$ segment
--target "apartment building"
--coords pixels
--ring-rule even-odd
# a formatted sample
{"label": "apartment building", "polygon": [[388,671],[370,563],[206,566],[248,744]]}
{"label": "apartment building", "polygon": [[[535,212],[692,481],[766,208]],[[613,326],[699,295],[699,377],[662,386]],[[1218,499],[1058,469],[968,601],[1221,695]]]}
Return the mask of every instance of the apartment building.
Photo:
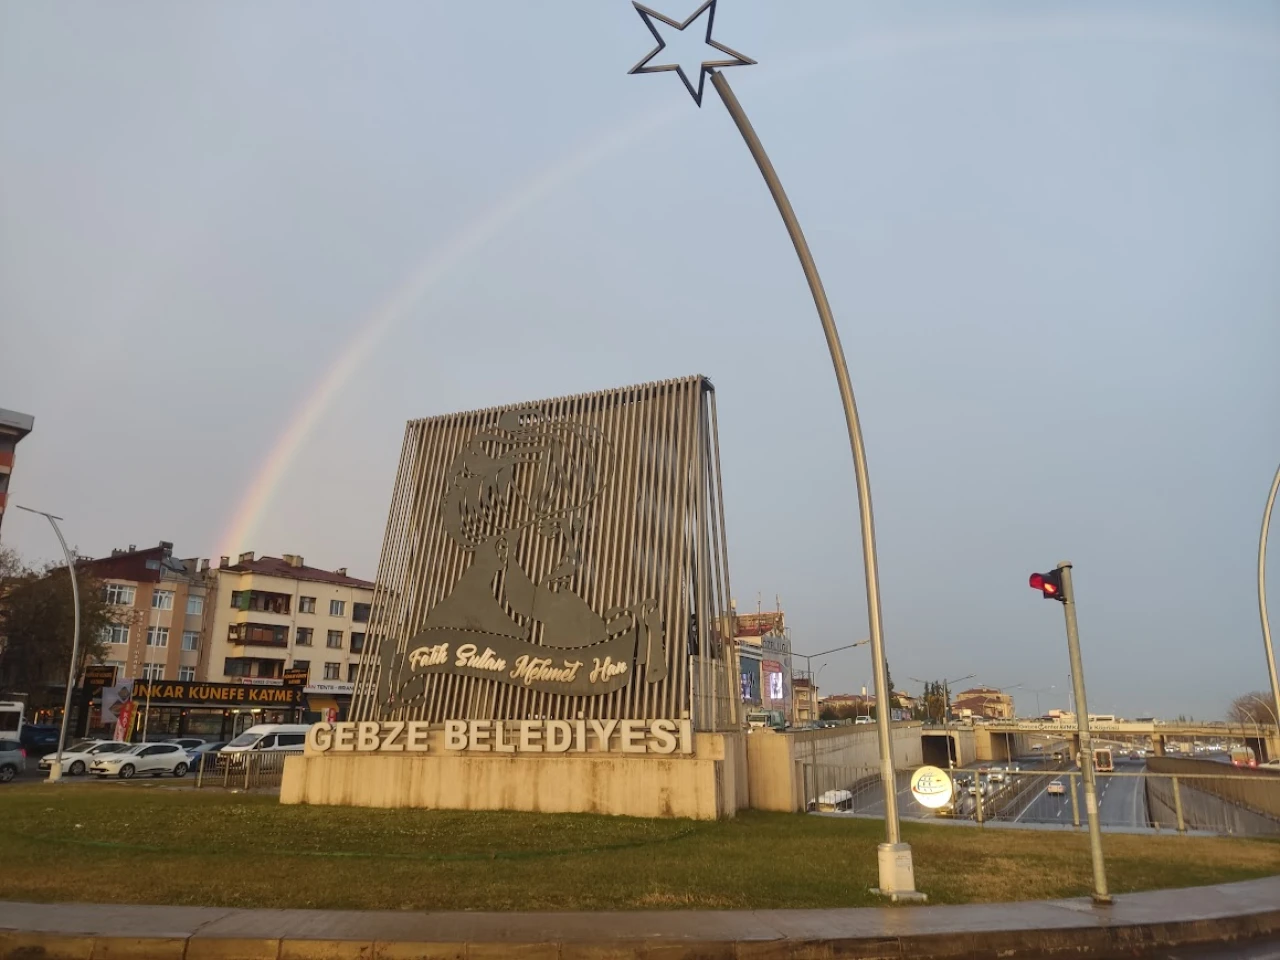
{"label": "apartment building", "polygon": [[308,669],[306,692],[309,711],[321,713],[344,706],[349,700],[365,644],[374,583],[349,576],[346,568],[328,570],[307,566],[299,555],[256,558],[254,552],[241,553],[234,564],[225,556],[211,572],[216,596],[209,632],[206,679],[215,682],[279,685],[286,669]]}
{"label": "apartment building", "polygon": [[16,445],[33,430],[34,418],[30,415],[4,409],[0,409],[0,524],[2,524],[7,502],[9,482],[14,463]]}
{"label": "apartment building", "polygon": [[162,541],[155,547],[140,550],[134,545],[113,551],[108,557],[78,561],[77,569],[103,582],[104,599],[119,609],[121,621],[109,627],[104,638],[109,647],[105,662],[116,667],[117,678],[181,681],[197,680],[201,655],[204,650],[208,609],[208,583],[202,571],[208,569],[208,560],[174,558],[172,542]]}
{"label": "apartment building", "polygon": [[953,715],[962,716],[972,715],[993,719],[1012,719],[1015,714],[1013,697],[997,688],[981,686],[963,691],[953,696],[951,705]]}

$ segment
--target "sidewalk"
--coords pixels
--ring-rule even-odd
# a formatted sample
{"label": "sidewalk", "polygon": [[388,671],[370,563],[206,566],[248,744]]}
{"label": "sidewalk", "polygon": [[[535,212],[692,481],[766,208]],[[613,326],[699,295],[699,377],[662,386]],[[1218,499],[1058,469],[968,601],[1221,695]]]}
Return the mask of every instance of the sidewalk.
{"label": "sidewalk", "polygon": [[432,913],[229,909],[221,908],[0,902],[0,960],[348,960],[497,960],[601,960],[630,957],[670,960],[799,960],[803,958],[1014,958],[1050,956],[1129,957],[1170,946],[1244,939],[1280,933],[1280,877],[1242,883],[1120,896],[1111,907],[1095,907],[1086,899],[966,906],[906,907],[822,910],[556,913]]}

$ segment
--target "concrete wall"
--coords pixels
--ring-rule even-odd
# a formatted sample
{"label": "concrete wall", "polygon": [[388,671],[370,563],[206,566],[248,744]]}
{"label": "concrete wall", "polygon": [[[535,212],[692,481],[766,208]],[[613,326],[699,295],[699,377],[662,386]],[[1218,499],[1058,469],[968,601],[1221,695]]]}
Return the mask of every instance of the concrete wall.
{"label": "concrete wall", "polygon": [[[789,812],[803,809],[803,764],[815,763],[821,766],[860,768],[878,772],[879,756],[877,733],[874,724],[780,733],[769,730],[756,729],[746,736],[750,807],[760,809]],[[898,769],[913,769],[922,765],[921,724],[910,722],[893,724],[893,746],[895,765]]]}
{"label": "concrete wall", "polygon": [[286,760],[281,791],[281,803],[381,807],[552,812],[587,812],[644,817],[681,817],[709,819],[731,816],[747,805],[749,785],[743,735],[696,734],[693,756],[628,755],[609,753],[591,753],[568,756],[476,754],[443,750],[442,733],[433,730],[428,752],[416,755],[382,755],[375,753],[307,754]]}

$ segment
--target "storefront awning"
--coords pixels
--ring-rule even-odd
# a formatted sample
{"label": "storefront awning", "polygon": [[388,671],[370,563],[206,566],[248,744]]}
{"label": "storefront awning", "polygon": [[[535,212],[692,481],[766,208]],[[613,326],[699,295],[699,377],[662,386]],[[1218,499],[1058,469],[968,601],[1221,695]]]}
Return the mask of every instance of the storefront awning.
{"label": "storefront awning", "polygon": [[309,694],[307,697],[307,709],[311,712],[322,713],[329,709],[338,710],[338,704],[335,698],[331,696],[323,695]]}

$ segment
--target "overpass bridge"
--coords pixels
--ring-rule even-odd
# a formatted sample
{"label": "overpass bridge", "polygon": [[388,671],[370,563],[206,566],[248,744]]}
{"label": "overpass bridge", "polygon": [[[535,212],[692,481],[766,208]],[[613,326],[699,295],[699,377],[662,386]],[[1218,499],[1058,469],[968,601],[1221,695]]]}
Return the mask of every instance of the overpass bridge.
{"label": "overpass bridge", "polygon": [[[1033,720],[1015,720],[974,723],[926,724],[921,730],[922,746],[925,762],[945,766],[950,762],[959,765],[973,761],[1007,761],[1030,753],[1033,740],[1068,743],[1078,750],[1078,734],[1074,723]],[[1097,740],[1150,740],[1152,752],[1157,756],[1165,756],[1168,741],[1216,739],[1243,742],[1252,747],[1259,762],[1280,757],[1280,735],[1274,725],[1197,722],[1170,722],[1090,721],[1090,731]]]}
{"label": "overpass bridge", "polygon": [[[1259,762],[1280,758],[1280,731],[1272,724],[1212,722],[1173,722],[1096,721],[1090,720],[1090,733],[1103,740],[1109,737],[1150,739],[1154,755],[1165,756],[1167,741],[1211,739],[1241,741],[1252,747]],[[983,730],[993,737],[1041,736],[1075,741],[1077,734],[1075,723],[1037,720],[1015,720],[1011,721],[989,721],[975,725],[975,730]]]}

